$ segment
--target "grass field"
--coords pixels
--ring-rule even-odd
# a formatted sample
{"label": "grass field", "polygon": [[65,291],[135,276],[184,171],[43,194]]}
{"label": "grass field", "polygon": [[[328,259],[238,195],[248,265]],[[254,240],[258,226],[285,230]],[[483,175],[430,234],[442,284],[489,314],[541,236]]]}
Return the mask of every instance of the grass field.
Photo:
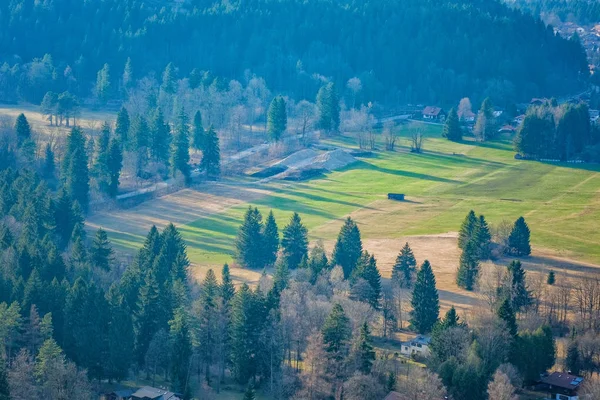
{"label": "grass field", "polygon": [[[234,238],[248,204],[258,207],[265,214],[272,208],[281,229],[294,211],[298,212],[309,229],[311,240],[322,239],[329,248],[337,234],[345,216],[352,215],[359,225],[367,248],[374,252],[385,275],[404,240],[417,242],[417,259],[430,258],[435,269],[435,260],[450,272],[456,269],[458,253],[455,247],[455,237],[446,233],[457,231],[464,217],[470,209],[485,215],[491,224],[524,216],[531,228],[535,264],[585,271],[577,262],[600,265],[600,165],[561,165],[515,160],[510,140],[487,143],[453,143],[441,138],[441,127],[421,124],[426,137],[423,155],[409,152],[408,136],[413,126],[399,127],[400,144],[395,152],[378,152],[342,170],[328,174],[325,178],[301,183],[271,182],[263,185],[246,179],[201,186],[148,202],[132,209],[94,215],[89,220],[90,228],[105,227],[118,248],[130,254],[140,245],[147,231],[153,223],[162,226],[170,221],[177,224],[188,244],[188,256],[201,275],[207,266],[215,267],[232,260]],[[387,192],[406,193],[407,202],[397,202],[386,200]],[[337,145],[352,147],[355,141],[348,136],[329,141]],[[238,271],[239,278],[250,280],[259,277],[257,272]]]}

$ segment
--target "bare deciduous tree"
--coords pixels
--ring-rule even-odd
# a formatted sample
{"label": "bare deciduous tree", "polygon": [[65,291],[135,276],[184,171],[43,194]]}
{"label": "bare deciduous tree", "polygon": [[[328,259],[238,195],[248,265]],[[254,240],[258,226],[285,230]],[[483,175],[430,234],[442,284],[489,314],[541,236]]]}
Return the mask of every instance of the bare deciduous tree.
{"label": "bare deciduous tree", "polygon": [[410,140],[411,148],[411,152],[417,153],[421,153],[423,148],[424,138],[421,128],[413,128],[411,131],[411,136]]}
{"label": "bare deciduous tree", "polygon": [[493,380],[489,383],[488,388],[488,392],[489,400],[515,400],[518,398],[515,394],[515,387],[511,383],[509,377],[501,371],[497,371],[494,375]]}
{"label": "bare deciduous tree", "polygon": [[446,391],[438,375],[426,369],[420,368],[412,368],[405,379],[399,380],[397,384],[399,392],[408,400],[436,400],[443,399],[446,394]]}

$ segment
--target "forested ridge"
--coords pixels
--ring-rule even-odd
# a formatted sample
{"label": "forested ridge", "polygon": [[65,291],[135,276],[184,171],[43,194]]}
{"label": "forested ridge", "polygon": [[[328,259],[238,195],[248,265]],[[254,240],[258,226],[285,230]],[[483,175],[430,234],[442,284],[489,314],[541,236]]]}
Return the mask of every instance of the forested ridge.
{"label": "forested ridge", "polygon": [[219,76],[243,80],[246,69],[264,77],[271,87],[299,99],[312,97],[325,78],[343,84],[355,75],[364,83],[361,101],[449,103],[464,95],[482,98],[488,95],[499,101],[513,101],[533,96],[554,95],[574,90],[587,75],[586,59],[579,43],[558,37],[538,19],[496,1],[482,0],[453,0],[331,1],[267,0],[219,3],[205,0],[194,0],[176,6],[172,3],[131,1],[12,0],[0,3],[0,61],[6,62],[0,69],[0,93],[3,100],[24,100],[38,103],[48,90],[59,92],[67,90],[83,98],[88,95],[98,72],[106,62],[119,75],[130,56],[136,80],[154,71],[158,76],[171,61],[178,69],[180,77],[188,76],[194,69],[211,72]]}
{"label": "forested ridge", "polygon": [[556,15],[563,21],[579,22],[585,24],[597,23],[600,22],[600,3],[594,0],[509,0],[508,3],[513,3],[522,8],[531,12],[535,15],[539,15],[543,13],[550,13]]}

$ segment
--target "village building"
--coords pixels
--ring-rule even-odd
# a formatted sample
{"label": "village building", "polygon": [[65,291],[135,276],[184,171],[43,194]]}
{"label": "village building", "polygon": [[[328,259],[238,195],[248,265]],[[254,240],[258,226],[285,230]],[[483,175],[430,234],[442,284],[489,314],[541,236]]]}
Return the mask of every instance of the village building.
{"label": "village building", "polygon": [[114,391],[106,394],[101,397],[104,400],[182,400],[183,396],[166,390],[148,386],[144,386],[136,390],[134,389],[126,389]]}
{"label": "village building", "polygon": [[540,381],[541,385],[538,385],[539,389],[545,392],[547,392],[552,400],[578,400],[580,399],[577,393],[584,379],[580,377],[567,373],[559,372],[554,372],[546,376],[543,376]]}
{"label": "village building", "polygon": [[430,345],[431,339],[429,336],[419,335],[414,338],[414,339],[401,343],[401,354],[408,356],[419,356],[426,357],[430,355]]}
{"label": "village building", "polygon": [[433,106],[428,106],[424,108],[422,112],[422,116],[423,120],[437,122],[444,122],[446,118],[446,114],[444,110],[442,108]]}

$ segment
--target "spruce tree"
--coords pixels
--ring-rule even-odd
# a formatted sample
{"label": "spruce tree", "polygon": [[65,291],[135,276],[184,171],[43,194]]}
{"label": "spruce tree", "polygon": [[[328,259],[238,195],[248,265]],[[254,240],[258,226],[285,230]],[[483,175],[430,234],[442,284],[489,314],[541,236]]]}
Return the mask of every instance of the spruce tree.
{"label": "spruce tree", "polygon": [[346,357],[348,343],[351,336],[351,330],[350,321],[340,304],[336,303],[333,307],[322,328],[323,339],[326,351],[329,353],[329,357],[337,362],[341,362]]}
{"label": "spruce tree", "polygon": [[462,140],[462,130],[456,110],[452,107],[445,122],[443,133],[442,132],[443,137],[451,141],[455,141],[457,142]]}
{"label": "spruce tree", "polygon": [[279,235],[277,224],[271,209],[265,223],[263,230],[263,240],[265,261],[265,265],[269,266],[274,265],[277,258],[277,254],[279,249],[280,240]]}
{"label": "spruce tree", "polygon": [[412,287],[416,272],[416,260],[408,242],[407,242],[400,251],[392,270],[392,282],[398,285],[402,288],[408,288]]}
{"label": "spruce tree", "polygon": [[318,119],[317,126],[321,129],[328,131],[336,131],[339,129],[340,117],[340,111],[339,100],[335,86],[333,83],[328,83],[320,88],[318,92],[316,101],[318,112]]}
{"label": "spruce tree", "polygon": [[161,90],[168,94],[175,94],[176,88],[176,73],[174,65],[170,62],[166,67],[163,73],[162,77],[162,81]]}
{"label": "spruce tree", "polygon": [[204,151],[204,144],[205,132],[203,127],[201,111],[197,111],[194,116],[193,121],[192,147],[196,150],[200,150]]}
{"label": "spruce tree", "polygon": [[256,399],[255,394],[255,392],[252,385],[249,385],[244,394],[243,400],[254,400]]}
{"label": "spruce tree", "polygon": [[531,254],[530,239],[530,231],[528,226],[523,217],[520,217],[515,223],[508,239],[508,247],[507,251],[511,254],[517,256],[527,256]]}
{"label": "spruce tree", "polygon": [[282,97],[278,96],[273,99],[269,107],[267,114],[267,132],[272,141],[279,141],[282,135],[285,131],[287,127],[287,120],[286,105],[285,101]]}
{"label": "spruce tree", "polygon": [[348,279],[352,274],[362,254],[362,243],[359,230],[355,222],[349,217],[348,217],[341,229],[336,242],[333,253],[333,264],[342,266],[345,278]]}
{"label": "spruce tree", "polygon": [[367,298],[359,300],[363,301],[367,301],[374,309],[378,310],[381,296],[381,276],[377,268],[374,256],[365,251],[362,256],[356,269],[354,270],[353,279],[355,281],[360,278],[364,279],[368,283],[370,290],[366,292]]}
{"label": "spruce tree", "polygon": [[214,179],[220,175],[220,150],[219,139],[215,130],[211,125],[204,138],[204,146],[202,159],[200,165],[200,169],[206,172],[207,178]]}
{"label": "spruce tree", "polygon": [[4,361],[0,361],[0,400],[11,400],[10,393],[10,389],[8,379],[8,375],[6,365]]}
{"label": "spruce tree", "polygon": [[230,356],[232,365],[232,371],[234,376],[239,383],[247,382],[254,377],[257,373],[259,365],[259,360],[256,356],[256,351],[260,348],[259,344],[261,333],[261,327],[264,322],[263,304],[261,299],[258,294],[251,291],[244,283],[236,293],[232,302],[231,319],[231,352]]}
{"label": "spruce tree", "polygon": [[107,175],[108,175],[107,169],[111,130],[110,126],[108,122],[104,122],[101,128],[100,134],[98,139],[97,148],[97,155],[96,159],[94,163],[94,171],[100,181],[101,180],[108,181]]}
{"label": "spruce tree", "polygon": [[190,334],[187,321],[187,317],[183,308],[178,308],[175,312],[172,320],[169,321],[170,330],[169,334],[170,346],[170,355],[169,359],[171,368],[170,372],[173,390],[182,393],[186,390],[186,386],[189,374],[189,362],[192,354]]}
{"label": "spruce tree", "polygon": [[460,229],[459,233],[458,242],[458,246],[460,249],[464,249],[468,242],[472,240],[477,227],[478,221],[474,211],[471,210],[463,222]]}
{"label": "spruce tree", "polygon": [[84,211],[87,211],[89,204],[89,179],[88,160],[85,148],[85,140],[81,129],[77,127],[73,127],[67,139],[67,150],[63,162],[63,175],[66,189],[73,200],[78,202]]}
{"label": "spruce tree", "polygon": [[372,343],[369,328],[366,320],[361,327],[358,346],[359,365],[358,367],[359,371],[365,375],[369,375],[371,372],[372,366],[375,359],[375,352]]}
{"label": "spruce tree", "polygon": [[47,143],[45,150],[44,164],[43,169],[43,175],[46,179],[51,180],[55,178],[55,156],[50,143]]}
{"label": "spruce tree", "polygon": [[31,128],[27,119],[23,113],[20,113],[17,118],[14,127],[17,137],[19,147],[25,142],[31,139]]}
{"label": "spruce tree", "polygon": [[150,134],[148,124],[144,116],[138,116],[135,120],[132,129],[132,139],[134,142],[134,148],[137,156],[136,163],[136,174],[139,178],[143,176],[143,171],[147,164],[148,160],[148,147],[150,143]]}
{"label": "spruce tree", "polygon": [[505,299],[501,304],[497,312],[498,317],[505,322],[509,333],[510,333],[513,338],[517,338],[518,329],[516,320],[515,313],[511,305],[510,299]]}
{"label": "spruce tree", "polygon": [[220,294],[224,304],[229,304],[235,294],[235,288],[231,279],[230,272],[228,264],[224,264],[222,271],[222,282],[220,288],[221,293]]}
{"label": "spruce tree", "polygon": [[165,121],[162,111],[159,107],[154,113],[151,126],[151,136],[150,153],[154,160],[168,164],[171,141],[171,135],[170,126]]}
{"label": "spruce tree", "polygon": [[126,108],[122,107],[118,113],[116,123],[115,133],[123,145],[127,147],[129,143],[129,139],[130,121],[129,114]]}
{"label": "spruce tree", "polygon": [[577,340],[571,340],[568,346],[565,361],[565,366],[571,374],[575,375],[579,375],[581,371],[581,366],[582,362],[581,357],[579,350]]}
{"label": "spruce tree", "polygon": [[109,271],[112,262],[113,252],[112,248],[107,236],[106,231],[101,228],[97,230],[90,251],[90,260],[93,266],[97,267],[106,271]]}
{"label": "spruce tree", "polygon": [[459,265],[457,272],[456,281],[458,286],[470,291],[473,290],[477,282],[479,271],[479,250],[474,240],[468,241],[461,254]]}
{"label": "spruce tree", "polygon": [[425,260],[417,274],[417,278],[415,283],[411,302],[413,310],[411,312],[411,323],[419,333],[427,333],[431,331],[438,319],[439,313],[439,301],[438,292],[436,286],[436,280],[429,261]]}
{"label": "spruce tree", "polygon": [[491,234],[487,223],[484,216],[480,214],[479,219],[474,232],[474,239],[478,247],[478,258],[481,260],[485,260],[490,258],[491,254]]}
{"label": "spruce tree", "polygon": [[262,233],[262,217],[257,208],[249,207],[245,214],[244,221],[239,230],[236,240],[236,253],[235,257],[237,262],[244,267],[249,269],[258,270],[264,267],[265,258],[262,251],[264,249]]}
{"label": "spruce tree", "polygon": [[511,305],[515,312],[519,312],[530,305],[532,301],[530,292],[527,287],[526,280],[526,274],[520,261],[514,259],[508,266],[508,271],[511,278],[511,288],[510,293],[512,301]]}
{"label": "spruce tree", "polygon": [[153,335],[157,332],[160,327],[158,318],[161,308],[159,301],[159,286],[153,270],[146,271],[144,280],[139,290],[135,312],[133,317],[135,337],[135,353],[139,367],[143,365],[148,347]]}
{"label": "spruce tree", "polygon": [[117,195],[120,182],[119,180],[123,164],[123,156],[121,144],[118,138],[113,138],[110,143],[108,158],[107,163],[109,179],[107,191],[108,195],[112,198],[115,198]]}
{"label": "spruce tree", "polygon": [[554,285],[555,281],[555,275],[554,271],[550,271],[548,274],[547,279],[547,284],[550,285]]}
{"label": "spruce tree", "polygon": [[300,217],[298,213],[294,213],[290,220],[289,224],[283,229],[283,237],[281,243],[283,258],[290,270],[294,270],[299,266],[303,259],[307,257],[308,253],[308,233],[307,228],[303,225]]}
{"label": "spruce tree", "polygon": [[183,176],[186,184],[190,184],[190,167],[189,162],[190,158],[189,153],[189,131],[187,117],[182,107],[179,114],[177,129],[174,139],[171,160],[173,172],[173,176],[176,176],[176,172],[179,171]]}

